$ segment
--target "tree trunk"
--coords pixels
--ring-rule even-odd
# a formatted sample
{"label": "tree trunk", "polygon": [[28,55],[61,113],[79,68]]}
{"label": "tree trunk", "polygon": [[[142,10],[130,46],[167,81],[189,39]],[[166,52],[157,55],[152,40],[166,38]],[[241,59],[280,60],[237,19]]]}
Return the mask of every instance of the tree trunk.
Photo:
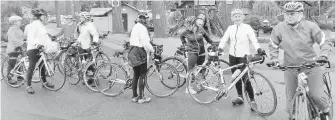
{"label": "tree trunk", "polygon": [[165,3],[162,1],[152,1],[152,15],[155,28],[154,29],[154,35],[157,37],[167,37],[168,33],[167,28],[167,21],[165,9]]}
{"label": "tree trunk", "polygon": [[112,29],[113,31],[113,33],[123,33],[124,31],[123,24],[123,20],[121,12],[121,7],[114,7],[112,11],[112,17],[113,15],[112,19],[113,23],[112,21],[113,26],[112,24],[113,27]]}
{"label": "tree trunk", "polygon": [[55,1],[55,5],[56,15],[56,19],[57,27],[60,27],[61,22],[60,19],[60,12],[59,5],[59,1]]}
{"label": "tree trunk", "polygon": [[80,1],[73,1],[74,3],[74,14],[76,15],[72,16],[76,19],[76,23],[78,23],[80,20],[79,16],[78,16],[81,11],[81,5]]}
{"label": "tree trunk", "polygon": [[71,12],[72,10],[71,11],[72,5],[72,1],[65,1],[65,7],[66,5],[65,13],[66,15],[70,15],[73,13]]}

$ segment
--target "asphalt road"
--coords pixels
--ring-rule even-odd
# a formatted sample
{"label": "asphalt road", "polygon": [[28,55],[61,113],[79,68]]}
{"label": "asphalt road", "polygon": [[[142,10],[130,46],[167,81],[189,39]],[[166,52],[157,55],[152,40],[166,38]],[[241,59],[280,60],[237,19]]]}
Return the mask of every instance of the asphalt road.
{"label": "asphalt road", "polygon": [[[199,104],[192,99],[189,94],[185,94],[185,87],[180,88],[176,93],[169,97],[165,98],[157,98],[146,91],[146,95],[152,98],[152,102],[145,104],[136,104],[131,102],[131,90],[126,90],[122,95],[115,97],[107,97],[101,94],[92,92],[84,85],[80,84],[74,86],[67,83],[65,85],[60,91],[54,92],[48,91],[42,88],[40,84],[32,84],[35,91],[34,95],[27,94],[25,86],[15,89],[8,86],[3,82],[1,82],[1,120],[64,120],[62,119],[70,120],[220,120],[282,120],[287,119],[287,115],[285,112],[285,87],[283,84],[283,72],[270,69],[262,65],[257,65],[255,70],[260,72],[270,79],[275,88],[278,102],[276,112],[272,115],[267,117],[263,117],[251,111],[249,105],[245,104],[240,106],[232,106],[231,100],[236,97],[236,91],[234,87],[230,92],[227,99],[222,99],[219,101],[209,105],[203,105]],[[103,49],[107,52],[110,57],[114,53],[112,52],[123,49],[119,46],[125,38],[110,36],[104,43],[105,47]],[[175,41],[172,42],[173,38],[168,40],[156,40],[157,44],[164,44],[164,50],[163,54],[166,56],[172,55],[175,50],[176,46],[181,45]],[[333,79],[335,76],[334,67],[331,73]],[[224,56],[225,60],[228,57]]]}

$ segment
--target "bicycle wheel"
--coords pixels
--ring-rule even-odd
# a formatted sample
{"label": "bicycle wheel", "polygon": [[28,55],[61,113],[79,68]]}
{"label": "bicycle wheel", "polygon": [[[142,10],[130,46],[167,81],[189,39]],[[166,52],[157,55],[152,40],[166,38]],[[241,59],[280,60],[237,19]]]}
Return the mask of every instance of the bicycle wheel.
{"label": "bicycle wheel", "polygon": [[[254,97],[255,101],[257,105],[257,108],[252,108],[254,111],[260,115],[265,116],[269,116],[273,114],[276,109],[277,105],[277,98],[275,90],[273,86],[269,80],[266,77],[259,73],[254,71],[250,71],[249,81],[251,82],[251,86],[253,87]],[[250,105],[250,99],[247,90],[244,88],[245,97]]]}
{"label": "bicycle wheel", "polygon": [[95,77],[97,81],[100,85],[97,87],[100,92],[105,95],[110,97],[114,97],[119,95],[123,93],[125,89],[131,87],[131,81],[128,77],[127,73],[123,67],[117,64],[113,63],[106,63],[101,65],[96,69],[96,73],[95,71],[94,76]]}
{"label": "bicycle wheel", "polygon": [[[39,71],[40,75],[40,79],[42,80],[43,78],[42,74],[45,74],[45,78],[46,82],[50,83],[51,84],[55,86],[53,87],[49,87],[42,83],[45,88],[51,91],[57,91],[61,89],[64,85],[66,80],[65,79],[61,79],[63,78],[63,74],[61,74],[61,73],[57,67],[56,63],[52,60],[47,60],[45,64],[44,62],[40,67]],[[42,70],[42,68],[45,68],[45,71]]]}
{"label": "bicycle wheel", "polygon": [[[18,79],[18,77],[20,76],[9,73],[8,75],[9,70],[8,72],[8,66],[9,66],[8,64],[9,58],[5,58],[2,62],[1,70],[1,74],[4,76],[3,79],[7,85],[11,86],[9,87],[17,88],[24,84],[25,82],[26,81],[22,79]],[[19,71],[17,72],[21,72],[17,74],[20,74],[21,73],[23,76],[25,72],[25,68],[23,64],[21,62],[18,69]],[[10,83],[8,77],[10,77],[10,78],[13,82],[14,83]]]}
{"label": "bicycle wheel", "polygon": [[334,114],[333,105],[332,92],[331,94],[332,89],[332,85],[330,77],[329,72],[327,72],[323,74],[323,80],[326,88],[325,91],[327,94],[329,98],[331,106],[330,113],[330,117],[333,118]]}
{"label": "bicycle wheel", "polygon": [[297,91],[293,97],[292,102],[291,100],[291,105],[292,107],[289,114],[291,119],[302,120],[312,120],[313,116],[316,116],[311,114],[313,114],[311,107],[310,109],[309,100],[309,99],[305,97],[301,91]]}
{"label": "bicycle wheel", "polygon": [[[173,56],[166,58],[162,60],[162,63],[167,63],[175,67],[177,70],[179,74],[181,80],[180,83],[179,87],[181,87],[186,83],[187,67],[186,62],[185,64],[184,60],[179,57]],[[162,81],[162,84],[171,89],[175,89],[173,87],[169,86]],[[171,78],[172,78],[176,76],[176,75],[170,74],[172,75],[168,77]]]}
{"label": "bicycle wheel", "polygon": [[62,74],[64,74],[64,65],[65,59],[67,55],[65,50],[61,50],[59,54],[57,59],[55,59],[55,61],[57,65],[57,67]]}
{"label": "bicycle wheel", "polygon": [[[1,64],[0,62],[1,66],[0,69],[1,67],[1,72],[3,67],[2,66],[4,65],[4,61],[7,59],[7,55],[3,53],[1,53]],[[6,74],[1,73],[1,77],[0,75],[2,81],[3,80],[4,80],[6,76],[4,75]]]}
{"label": "bicycle wheel", "polygon": [[111,62],[110,58],[104,53],[103,52],[99,52],[96,56],[96,61],[102,62],[101,65],[102,63]]}
{"label": "bicycle wheel", "polygon": [[79,73],[81,66],[81,64],[79,60],[79,57],[66,56],[64,60],[64,70],[65,74],[64,75],[64,79],[70,83],[71,85],[75,85],[79,83],[80,79]]}
{"label": "bicycle wheel", "polygon": [[[188,83],[187,88],[188,86],[188,90],[192,98],[196,101],[201,104],[209,104],[215,101],[216,101],[216,99],[222,89],[223,84],[220,79],[220,74],[214,69],[207,66],[202,66],[204,67],[199,66],[195,66],[189,73],[187,79]],[[192,94],[191,89],[194,91],[196,91],[196,94]],[[203,72],[205,71],[206,73]],[[208,75],[203,75],[206,74]]]}
{"label": "bicycle wheel", "polygon": [[[147,90],[152,94],[158,97],[166,97],[170,96],[175,93],[178,89],[178,88],[180,81],[179,74],[177,70],[172,65],[165,63],[162,63],[158,64],[159,69],[160,67],[159,71],[152,66],[148,68],[147,75],[145,81]],[[169,88],[162,84],[162,81],[169,86],[174,87],[174,89]],[[173,78],[169,78],[169,77],[171,74],[175,74],[177,76]],[[150,76],[148,75],[151,74]]]}
{"label": "bicycle wheel", "polygon": [[230,67],[230,65],[228,61],[221,59],[219,59],[219,61],[217,65],[221,67],[219,68],[226,68]]}

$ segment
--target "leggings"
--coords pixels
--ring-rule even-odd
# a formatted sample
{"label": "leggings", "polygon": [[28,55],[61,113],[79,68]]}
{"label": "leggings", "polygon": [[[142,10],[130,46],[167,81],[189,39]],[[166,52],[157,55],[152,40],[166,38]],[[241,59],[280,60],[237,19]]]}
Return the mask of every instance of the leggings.
{"label": "leggings", "polygon": [[9,75],[10,71],[14,68],[17,61],[17,57],[22,53],[19,52],[10,52],[12,53],[8,53],[9,58],[8,62],[7,75]]}
{"label": "leggings", "polygon": [[[38,55],[39,51],[38,49],[30,49],[32,50],[28,50],[27,53],[28,58],[29,62],[29,65],[26,76],[27,84],[29,86],[31,86],[31,83],[32,77],[34,73],[34,71],[36,64],[40,58],[42,56]],[[45,67],[44,67],[42,68],[41,69],[41,78],[43,82],[43,83],[47,82],[46,80],[45,71]],[[41,62],[39,66],[40,68],[42,64],[43,66],[43,62]]]}
{"label": "leggings", "polygon": [[147,63],[146,63],[133,67],[134,75],[134,79],[133,77],[132,84],[133,98],[136,97],[138,97],[137,90],[137,85],[139,85],[139,94],[140,99],[143,98],[144,94],[145,83],[147,68]]}
{"label": "leggings", "polygon": [[205,56],[199,56],[199,54],[197,53],[188,53],[188,71],[190,71],[197,65],[201,65],[203,64],[205,60]]}
{"label": "leggings", "polygon": [[[246,89],[246,90],[248,93],[250,100],[254,100],[254,92],[248,77],[246,73],[242,78],[243,81],[245,85]],[[244,62],[244,58],[240,57],[235,57],[231,55],[229,55],[229,61],[231,66],[239,64]],[[238,96],[242,98],[243,98],[242,91],[242,82],[240,79],[236,84],[235,86],[237,90]],[[236,68],[231,69],[232,73],[233,73],[238,69]],[[242,72],[246,67],[246,66],[241,67],[243,68],[239,68]]]}

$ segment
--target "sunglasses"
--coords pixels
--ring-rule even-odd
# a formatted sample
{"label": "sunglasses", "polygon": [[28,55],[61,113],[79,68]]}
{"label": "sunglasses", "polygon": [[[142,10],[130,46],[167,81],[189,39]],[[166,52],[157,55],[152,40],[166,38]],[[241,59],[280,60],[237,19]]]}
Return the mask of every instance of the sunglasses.
{"label": "sunglasses", "polygon": [[299,14],[301,12],[284,12],[284,15],[289,16],[293,16]]}

